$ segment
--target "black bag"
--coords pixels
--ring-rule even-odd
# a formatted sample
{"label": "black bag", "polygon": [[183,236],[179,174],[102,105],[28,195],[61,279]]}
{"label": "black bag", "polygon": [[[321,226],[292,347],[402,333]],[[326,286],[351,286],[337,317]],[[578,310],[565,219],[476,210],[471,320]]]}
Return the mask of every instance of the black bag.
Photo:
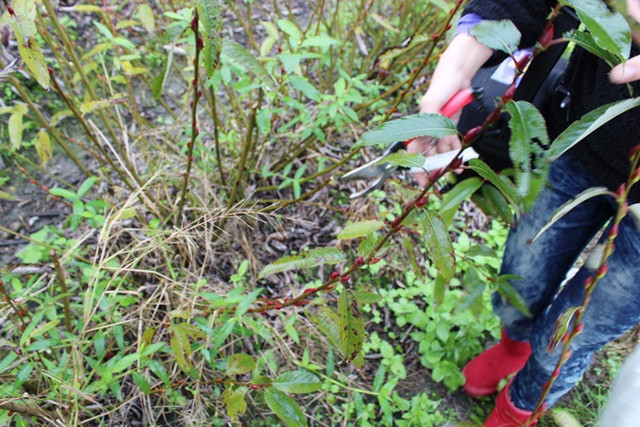
{"label": "black bag", "polygon": [[[525,100],[531,102],[540,110],[544,110],[546,103],[554,92],[561,87],[561,80],[567,64],[562,55],[566,47],[566,43],[552,46],[535,57],[532,61],[518,85],[513,100]],[[482,98],[473,102],[463,109],[457,129],[464,134],[470,129],[482,124],[490,112],[494,110],[498,98],[503,95],[513,80],[515,68],[513,59],[509,57],[495,66],[481,68],[472,79],[472,87],[483,88],[484,93]],[[508,123],[509,115],[504,112],[492,127],[488,128],[474,143],[473,147],[478,153],[481,159],[496,171],[512,167],[508,146],[510,135]],[[554,23],[554,37],[560,37],[564,33],[578,27],[579,21],[573,10],[564,8]],[[523,50],[517,52],[514,56],[518,59],[524,55],[531,54],[531,51]],[[465,178],[464,174],[459,178]]]}

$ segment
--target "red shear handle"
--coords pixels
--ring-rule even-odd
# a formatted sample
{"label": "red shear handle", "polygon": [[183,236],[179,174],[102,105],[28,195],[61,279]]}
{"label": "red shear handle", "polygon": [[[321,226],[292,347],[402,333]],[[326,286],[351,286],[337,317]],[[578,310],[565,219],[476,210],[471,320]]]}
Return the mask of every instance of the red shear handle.
{"label": "red shear handle", "polygon": [[440,112],[443,115],[450,118],[458,111],[460,110],[470,103],[475,99],[474,95],[476,90],[469,88],[460,91],[453,96],[442,108]]}
{"label": "red shear handle", "polygon": [[[454,114],[469,104],[475,99],[476,95],[479,91],[475,88],[469,88],[460,91],[451,98],[447,102],[442,108],[440,112],[443,115],[449,118]],[[411,143],[417,138],[411,138],[403,142],[405,147]]]}

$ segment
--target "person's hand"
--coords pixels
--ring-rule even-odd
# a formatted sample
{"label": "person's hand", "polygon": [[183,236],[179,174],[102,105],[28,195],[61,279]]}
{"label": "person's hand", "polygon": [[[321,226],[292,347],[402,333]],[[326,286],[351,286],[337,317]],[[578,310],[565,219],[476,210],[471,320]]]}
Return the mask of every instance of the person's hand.
{"label": "person's hand", "polygon": [[[625,63],[615,66],[610,72],[609,77],[611,82],[621,84],[640,80],[640,55],[628,59]],[[626,3],[628,15],[637,22],[640,22],[640,0],[627,0]],[[640,34],[632,30],[632,38],[636,44],[640,45]]]}
{"label": "person's hand", "polygon": [[[472,77],[484,62],[493,54],[493,50],[481,44],[474,38],[466,34],[460,34],[455,37],[442,55],[434,72],[428,90],[422,98],[420,104],[420,113],[439,113],[443,106],[459,91],[470,88]],[[421,153],[428,156],[453,150],[460,149],[461,143],[457,136],[453,135],[440,138],[434,148],[434,140],[430,137],[417,138],[407,146],[407,151],[411,153]],[[423,172],[419,172],[414,175],[420,186],[426,185],[427,175]],[[457,124],[461,114],[461,110],[450,118]]]}

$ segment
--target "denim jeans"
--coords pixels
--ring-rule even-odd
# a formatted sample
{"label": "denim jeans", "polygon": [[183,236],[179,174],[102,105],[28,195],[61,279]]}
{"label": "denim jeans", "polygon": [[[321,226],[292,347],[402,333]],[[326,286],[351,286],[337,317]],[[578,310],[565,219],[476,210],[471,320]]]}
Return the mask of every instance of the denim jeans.
{"label": "denim jeans", "polygon": [[[546,222],[557,208],[584,190],[601,184],[569,154],[565,154],[552,165],[548,184],[530,212],[523,214],[515,228],[510,232],[506,245],[501,273],[518,275],[522,280],[512,280],[512,284],[524,299],[532,314],[529,318],[509,304],[499,295],[493,295],[494,310],[501,317],[508,335],[517,340],[529,340],[532,347],[532,354],[525,366],[515,377],[511,387],[511,397],[514,404],[523,410],[532,410],[537,402],[544,384],[550,377],[556,365],[562,344],[549,354],[548,347],[556,319],[568,308],[580,306],[584,295],[584,281],[595,272],[583,266],[564,286],[560,286],[579,255],[590,241],[615,213],[616,205],[611,196],[598,196],[580,204],[532,243],[528,242]],[[581,378],[595,351],[640,322],[640,233],[628,214],[620,225],[619,234],[615,241],[615,251],[608,261],[609,269],[605,277],[598,282],[584,316],[584,329],[571,344],[571,357],[564,365],[546,400],[548,408]],[[606,239],[606,232],[599,243]]]}

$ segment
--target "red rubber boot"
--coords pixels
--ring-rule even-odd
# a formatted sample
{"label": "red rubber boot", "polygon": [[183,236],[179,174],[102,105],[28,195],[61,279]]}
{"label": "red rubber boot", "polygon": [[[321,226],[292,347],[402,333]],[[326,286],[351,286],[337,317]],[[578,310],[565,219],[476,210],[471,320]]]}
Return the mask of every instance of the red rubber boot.
{"label": "red rubber boot", "polygon": [[500,381],[517,372],[524,366],[531,353],[531,348],[529,342],[517,341],[513,340],[507,336],[506,332],[502,330],[502,339],[499,343],[480,354],[473,359],[466,365],[462,371],[466,379],[464,386],[464,390],[470,395],[476,397],[494,394]]}
{"label": "red rubber boot", "polygon": [[[522,427],[526,425],[532,415],[532,411],[526,411],[518,408],[514,405],[509,396],[509,389],[511,385],[511,381],[509,384],[501,390],[496,400],[496,404],[492,412],[483,425],[483,427]],[[537,419],[530,421],[529,426],[535,426],[537,423]]]}

